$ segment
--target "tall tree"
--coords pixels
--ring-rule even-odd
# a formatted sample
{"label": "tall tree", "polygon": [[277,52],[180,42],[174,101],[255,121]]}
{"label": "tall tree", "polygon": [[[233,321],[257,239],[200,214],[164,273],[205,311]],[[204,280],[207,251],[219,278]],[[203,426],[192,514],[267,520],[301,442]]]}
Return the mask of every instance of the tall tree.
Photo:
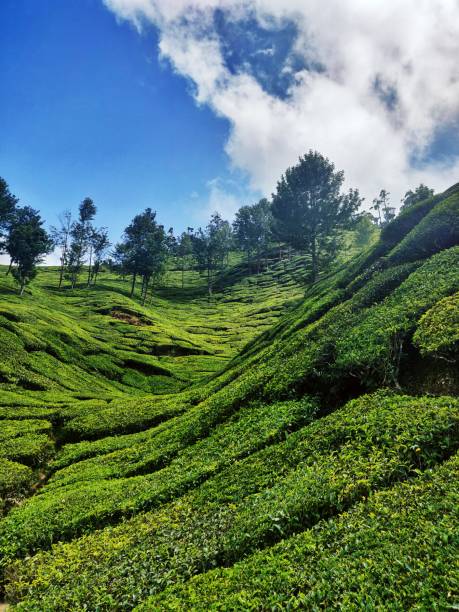
{"label": "tall tree", "polygon": [[401,201],[402,203],[401,210],[403,210],[410,207],[418,202],[428,199],[434,195],[434,190],[421,183],[414,191],[411,190],[407,191]]}
{"label": "tall tree", "polygon": [[70,236],[72,225],[72,216],[71,211],[67,210],[58,216],[59,223],[59,227],[51,226],[51,236],[54,246],[60,250],[60,265],[59,282],[58,287],[61,288],[65,270],[68,264],[68,260]]}
{"label": "tall tree", "polygon": [[79,215],[78,220],[72,224],[71,233],[71,242],[68,255],[68,268],[72,289],[75,287],[82,269],[90,243],[93,230],[91,223],[96,213],[96,207],[92,199],[88,197],[83,200],[79,207]]}
{"label": "tall tree", "polygon": [[259,271],[261,253],[268,247],[272,237],[271,226],[272,228],[272,217],[271,206],[266,198],[260,200],[257,204],[250,206],[243,206],[237,211],[233,227],[235,238],[238,245],[247,255],[248,262],[250,262],[252,254],[256,254]]}
{"label": "tall tree", "polygon": [[91,272],[90,281],[94,285],[96,284],[102,261],[107,251],[110,246],[110,242],[108,236],[108,229],[104,227],[92,231],[91,244],[94,261]]}
{"label": "tall tree", "polygon": [[376,219],[379,226],[384,227],[394,219],[396,215],[395,208],[390,205],[389,194],[384,188],[380,192],[379,197],[374,199],[371,208],[373,210],[377,213]]}
{"label": "tall tree", "polygon": [[374,216],[368,212],[364,212],[358,216],[358,217],[353,228],[354,234],[355,245],[360,248],[366,247],[379,233]]}
{"label": "tall tree", "polygon": [[[0,177],[0,253],[4,252],[5,248],[5,237],[8,231],[8,229],[12,220],[19,200],[11,193],[8,185],[4,179]],[[12,263],[10,259],[10,264],[6,274],[8,275],[12,267]]]}
{"label": "tall tree", "polygon": [[122,243],[116,247],[114,254],[119,261],[122,269],[132,275],[131,296],[133,296],[138,275],[142,278],[141,295],[141,302],[145,303],[150,282],[157,280],[164,274],[166,260],[168,252],[168,243],[166,233],[163,226],[158,224],[156,220],[156,212],[148,207],[143,213],[136,215],[130,224],[125,230]]}
{"label": "tall tree", "polygon": [[114,248],[110,254],[111,256],[111,270],[121,275],[124,282],[126,275],[131,274],[128,263],[129,259],[128,246],[125,242],[120,242],[115,245]]}
{"label": "tall tree", "polygon": [[17,208],[10,223],[8,234],[5,243],[5,249],[9,255],[13,264],[12,273],[19,286],[20,295],[23,295],[26,284],[35,277],[37,265],[42,261],[44,256],[52,250],[53,243],[45,230],[42,226],[43,222],[38,212],[30,207],[26,206]]}
{"label": "tall tree", "polygon": [[274,219],[273,229],[278,239],[285,241],[295,248],[303,251],[310,255],[312,264],[311,279],[315,282],[322,260],[330,257],[336,247],[339,231],[348,227],[362,201],[357,190],[350,189],[346,195],[341,193],[345,173],[335,170],[335,165],[318,152],[310,151],[300,159],[297,165],[288,169],[278,183],[272,202],[272,212]]}
{"label": "tall tree", "polygon": [[13,214],[18,203],[18,199],[11,193],[8,185],[4,179],[0,177],[0,233],[4,232],[8,227],[9,223],[12,219]]}
{"label": "tall tree", "polygon": [[191,266],[193,259],[193,241],[192,236],[193,228],[188,227],[187,231],[182,233],[178,239],[176,252],[177,256],[180,260],[181,274],[181,280],[182,288],[184,288],[184,273],[186,268]]}
{"label": "tall tree", "polygon": [[213,288],[215,271],[223,266],[231,245],[231,225],[216,212],[211,217],[209,223],[204,230],[200,227],[194,234],[192,239],[193,243],[193,252],[198,264],[200,271],[206,273],[208,294],[211,298]]}

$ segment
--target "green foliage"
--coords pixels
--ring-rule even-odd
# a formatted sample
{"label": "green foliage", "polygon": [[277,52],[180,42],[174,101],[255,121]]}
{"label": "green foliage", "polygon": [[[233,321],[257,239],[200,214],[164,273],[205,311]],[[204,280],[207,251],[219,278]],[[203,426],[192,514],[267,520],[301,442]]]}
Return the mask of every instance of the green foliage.
{"label": "green foliage", "polygon": [[214,277],[217,270],[223,267],[226,258],[231,247],[232,237],[231,227],[227,221],[222,219],[219,213],[214,213],[211,218],[208,224],[204,229],[200,228],[192,236],[193,253],[201,272],[205,273],[207,278],[207,286],[209,295],[212,294],[213,285],[215,281]]}
{"label": "green foliage", "polygon": [[312,259],[312,280],[315,281],[319,269],[320,257],[335,255],[336,247],[337,231],[349,226],[352,218],[362,202],[357,190],[350,190],[346,196],[340,193],[344,179],[344,172],[335,170],[334,165],[326,158],[316,152],[310,151],[300,159],[297,165],[287,170],[278,183],[276,193],[273,197],[272,212],[274,219],[274,234],[280,239],[309,254]]}
{"label": "green foliage", "polygon": [[432,354],[442,356],[452,356],[457,350],[459,339],[459,292],[455,294],[439,301],[421,317],[417,328],[413,338],[414,343],[420,348],[421,354]]}
{"label": "green foliage", "polygon": [[15,438],[11,438],[1,441],[0,456],[1,457],[29,465],[34,466],[42,464],[53,454],[54,446],[52,440],[46,434],[26,434]]}
{"label": "green foliage", "polygon": [[379,197],[374,199],[371,208],[376,213],[375,220],[381,228],[385,227],[394,219],[396,215],[395,211],[395,207],[390,206],[389,201],[389,193],[384,189],[382,189],[379,194]]}
{"label": "green foliage", "polygon": [[27,493],[33,481],[33,473],[30,468],[14,461],[11,461],[0,456],[0,517],[11,504],[21,500]]}
{"label": "green foliage", "polygon": [[[86,604],[91,608],[109,609],[115,605],[131,608],[149,593],[162,590],[172,582],[180,582],[217,565],[227,565],[256,550],[320,522],[322,518],[336,515],[374,491],[431,467],[453,452],[459,446],[459,402],[452,398],[409,398],[380,393],[351,402],[348,406],[293,433],[282,443],[271,446],[233,464],[185,496],[155,511],[132,519],[114,528],[109,528],[66,544],[61,544],[11,567],[8,591],[13,600],[23,600],[23,605],[49,609],[74,609]],[[19,509],[12,512],[3,523],[8,527],[2,539],[10,553],[17,544],[20,533]],[[21,537],[35,537],[36,522],[30,515]]]}
{"label": "green foliage", "polygon": [[402,202],[401,210],[405,210],[405,209],[410,207],[417,203],[425,200],[432,197],[434,194],[434,190],[421,183],[414,191],[410,190],[406,192]]}
{"label": "green foliage", "polygon": [[10,258],[13,265],[11,272],[14,278],[20,286],[20,295],[22,296],[26,285],[35,277],[37,264],[41,262],[44,256],[52,250],[52,243],[46,231],[42,226],[43,223],[38,212],[30,207],[27,206],[23,207],[17,207],[12,215],[8,228],[8,234],[6,238],[4,247]]}
{"label": "green foliage", "polygon": [[0,437],[0,442],[5,440],[10,439],[28,434],[35,433],[49,432],[51,429],[51,423],[45,420],[40,420],[31,419],[27,420],[4,420],[1,422]]}
{"label": "green foliage", "polygon": [[[44,546],[55,540],[56,536],[63,538],[74,536],[84,530],[90,530],[135,511],[160,504],[221,470],[231,462],[278,440],[290,429],[298,426],[311,418],[315,407],[312,403],[306,401],[297,403],[293,402],[273,407],[263,406],[248,408],[226,424],[216,428],[214,433],[200,443],[191,445],[164,469],[145,476],[125,478],[169,463],[183,444],[183,440],[178,439],[175,447],[164,448],[159,435],[141,446],[133,446],[125,450],[77,463],[64,470],[57,472],[49,484],[42,488],[39,495],[32,498],[18,509],[12,512],[0,528],[0,539],[3,543],[3,551]],[[112,482],[106,478],[116,478]]]}
{"label": "green foliage", "polygon": [[[4,179],[0,177],[0,236],[2,236],[4,231],[8,226],[11,220],[17,204],[18,200],[11,192],[8,185]],[[0,248],[2,248],[4,244],[0,243]]]}
{"label": "green foliage", "polygon": [[237,212],[233,223],[233,227],[235,238],[239,247],[246,253],[249,260],[252,254],[255,253],[258,261],[258,268],[260,265],[261,254],[267,250],[272,237],[272,216],[270,203],[264,198],[254,205],[250,206],[242,206]]}
{"label": "green foliage", "polygon": [[[437,204],[403,239],[387,256],[390,263],[411,261],[427,257],[440,250],[449,248],[457,244],[459,240],[459,189]],[[407,211],[413,212],[414,207]],[[422,206],[421,202],[418,206]]]}
{"label": "green foliage", "polygon": [[435,471],[427,473],[416,482],[396,485],[386,492],[378,492],[349,511],[329,521],[322,521],[314,528],[254,555],[230,568],[214,570],[168,588],[160,594],[149,599],[135,610],[231,610],[288,609],[389,609],[393,610],[422,609],[452,609],[457,607],[458,590],[457,569],[452,561],[458,553],[459,498],[457,488],[450,485],[459,478],[459,456],[457,455]]}
{"label": "green foliage", "polygon": [[87,254],[91,247],[91,239],[94,230],[91,223],[96,213],[96,207],[92,199],[88,197],[80,203],[78,220],[73,223],[70,228],[69,235],[71,239],[66,257],[66,265],[72,288],[74,288],[77,282],[85,261]]}
{"label": "green foliage", "polygon": [[381,234],[382,241],[393,246],[407,235],[437,204],[446,199],[459,193],[459,183],[450,188],[445,192],[419,202],[401,211],[399,215],[387,226],[383,230]]}
{"label": "green foliage", "polygon": [[[456,186],[444,194],[411,206],[384,229],[378,243],[348,262],[349,252],[304,292],[311,257],[294,254],[280,262],[278,249],[264,251],[259,275],[253,273],[241,254],[231,254],[225,271],[214,270],[212,299],[197,270],[169,269],[148,307],[129,297],[131,284],[104,270],[96,287],[57,290],[61,269],[40,269],[31,295],[15,296],[11,276],[0,275],[0,506],[5,515],[0,522],[0,563],[9,599],[24,610],[131,609],[144,602],[145,609],[355,608],[442,609],[454,604],[455,479],[457,463],[447,461],[459,448],[459,413],[454,370],[458,334],[459,248],[457,244],[457,190]],[[357,248],[352,228],[339,235],[353,254]],[[167,235],[168,254],[174,241]],[[409,382],[410,373],[423,381]],[[405,393],[430,393],[416,398]]]}

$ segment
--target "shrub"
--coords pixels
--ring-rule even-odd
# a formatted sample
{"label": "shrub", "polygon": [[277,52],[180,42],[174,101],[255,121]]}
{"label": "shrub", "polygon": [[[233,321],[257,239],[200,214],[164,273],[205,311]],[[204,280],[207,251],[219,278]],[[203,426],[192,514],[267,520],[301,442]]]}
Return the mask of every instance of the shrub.
{"label": "shrub", "polygon": [[327,521],[321,521],[316,527],[266,550],[259,552],[230,568],[216,570],[194,577],[183,584],[172,585],[136,608],[139,612],[150,610],[195,610],[366,609],[370,610],[451,609],[457,607],[458,595],[457,568],[450,561],[458,556],[459,495],[456,488],[450,486],[459,478],[459,459],[457,455],[439,468],[426,474],[417,481],[395,485],[390,491],[378,492],[340,516]]}
{"label": "shrub", "polygon": [[[347,509],[374,491],[420,473],[449,456],[459,446],[459,402],[451,398],[413,398],[380,394],[355,400],[343,409],[290,435],[284,443],[269,447],[235,463],[186,495],[156,510],[67,544],[60,544],[27,560],[15,563],[9,573],[10,581],[8,592],[13,601],[23,600],[24,608],[35,606],[39,609],[77,609],[85,605],[93,609],[131,608],[149,594],[219,565],[228,565],[252,552],[312,526]],[[4,553],[13,554],[13,545],[24,547],[25,539],[42,527],[30,513],[22,531],[19,510],[10,514],[4,523],[2,538]]]}
{"label": "shrub", "polygon": [[441,250],[446,249],[458,244],[459,240],[459,186],[455,192],[435,206],[403,239],[387,256],[387,262],[392,263],[414,261],[418,259],[425,258]]}
{"label": "shrub", "polygon": [[31,469],[19,463],[11,461],[0,457],[0,517],[8,505],[20,500],[27,492],[33,480],[33,474]]}
{"label": "shrub", "polygon": [[459,291],[453,295],[445,298],[438,302],[421,317],[417,328],[413,338],[415,345],[419,346],[422,354],[432,354],[440,356],[448,356],[457,351],[457,347],[459,340]]}
{"label": "shrub", "polygon": [[47,434],[27,434],[25,435],[8,439],[1,442],[0,451],[0,457],[28,465],[33,466],[37,466],[46,461],[53,454],[54,444]]}

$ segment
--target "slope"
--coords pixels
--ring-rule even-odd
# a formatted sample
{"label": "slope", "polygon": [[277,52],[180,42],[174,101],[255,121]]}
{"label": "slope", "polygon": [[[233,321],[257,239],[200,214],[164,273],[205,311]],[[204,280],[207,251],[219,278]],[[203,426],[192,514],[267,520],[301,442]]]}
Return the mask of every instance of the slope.
{"label": "slope", "polygon": [[[0,546],[8,599],[24,610],[127,609],[230,609],[302,607],[378,607],[391,600],[394,609],[442,607],[459,603],[457,572],[452,564],[457,554],[457,523],[451,518],[457,505],[454,483],[459,445],[459,418],[457,362],[459,331],[459,185],[406,211],[385,229],[377,245],[320,280],[276,322],[281,305],[301,292],[283,273],[276,282],[273,270],[252,279],[237,272],[206,315],[204,296],[194,289],[181,302],[183,321],[188,320],[186,309],[202,310],[199,334],[208,335],[210,317],[225,319],[229,328],[215,331],[226,351],[216,374],[197,380],[183,392],[133,398],[93,394],[91,400],[58,405],[48,419],[38,412],[44,407],[7,408],[8,420],[16,409],[31,422],[31,436],[47,435],[43,424],[54,419],[59,452],[45,459],[46,478],[37,493],[9,511],[0,523]],[[162,299],[168,323],[180,320],[162,295],[157,297],[157,313]],[[408,494],[418,495],[419,503],[403,501]],[[29,401],[31,390],[17,394]],[[17,476],[18,490],[28,486]]]}

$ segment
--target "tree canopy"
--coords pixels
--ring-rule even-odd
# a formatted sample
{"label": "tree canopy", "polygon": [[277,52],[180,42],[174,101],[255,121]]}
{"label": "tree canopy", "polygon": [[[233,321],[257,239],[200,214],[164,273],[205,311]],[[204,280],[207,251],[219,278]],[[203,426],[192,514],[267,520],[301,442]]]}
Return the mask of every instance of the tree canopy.
{"label": "tree canopy", "polygon": [[5,242],[5,249],[11,258],[12,268],[12,274],[19,285],[20,289],[20,294],[22,297],[26,285],[36,274],[36,266],[42,261],[44,256],[52,250],[52,240],[42,226],[43,222],[38,212],[30,207],[26,206],[16,208],[8,235]]}
{"label": "tree canopy", "polygon": [[249,261],[252,254],[256,254],[258,261],[262,252],[268,247],[272,237],[272,218],[271,205],[267,199],[263,198],[257,203],[251,206],[243,206],[237,211],[233,227],[235,237],[237,244],[246,253]]}
{"label": "tree canopy", "polygon": [[288,168],[278,183],[276,192],[272,200],[272,212],[274,219],[274,231],[277,238],[311,255],[312,270],[311,275],[313,282],[316,278],[323,256],[328,257],[335,250],[339,231],[349,227],[355,213],[362,202],[358,190],[351,188],[347,194],[342,193],[345,172],[335,170],[334,164],[318,152],[310,151],[299,159],[298,165]]}
{"label": "tree canopy", "polygon": [[402,203],[401,210],[403,210],[410,207],[418,202],[428,199],[434,195],[434,190],[421,183],[414,191],[410,190],[407,191],[402,199]]}
{"label": "tree canopy", "polygon": [[227,256],[232,244],[232,233],[230,224],[225,220],[217,212],[212,215],[208,225],[204,229],[200,228],[193,235],[193,251],[199,267],[201,271],[206,272],[207,276],[207,284],[209,296],[212,294],[213,281],[213,277],[215,270],[222,266]]}

